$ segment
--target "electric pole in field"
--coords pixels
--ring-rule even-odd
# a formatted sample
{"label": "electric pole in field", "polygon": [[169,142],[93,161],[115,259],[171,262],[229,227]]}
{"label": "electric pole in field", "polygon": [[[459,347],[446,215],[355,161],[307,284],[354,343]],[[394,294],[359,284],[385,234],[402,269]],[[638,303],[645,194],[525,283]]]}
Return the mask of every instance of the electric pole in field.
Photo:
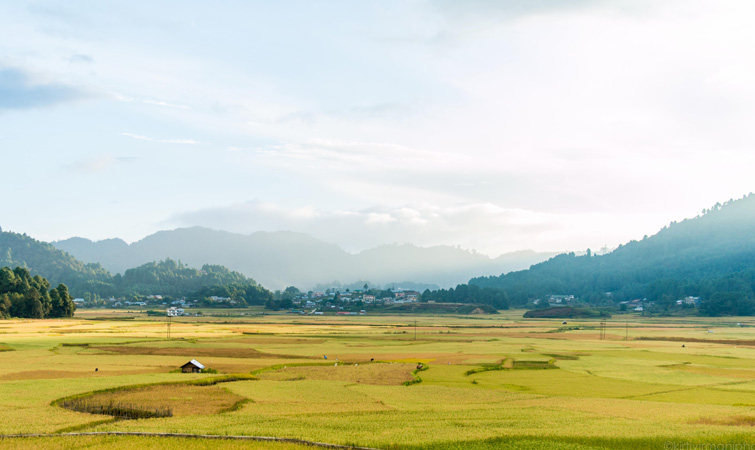
{"label": "electric pole in field", "polygon": [[169,308],[166,312],[167,312],[167,319],[168,317],[167,326],[167,339],[170,339],[171,328],[172,318],[176,315],[177,311],[173,308]]}
{"label": "electric pole in field", "polygon": [[414,320],[414,339],[416,342],[417,338],[417,320]]}

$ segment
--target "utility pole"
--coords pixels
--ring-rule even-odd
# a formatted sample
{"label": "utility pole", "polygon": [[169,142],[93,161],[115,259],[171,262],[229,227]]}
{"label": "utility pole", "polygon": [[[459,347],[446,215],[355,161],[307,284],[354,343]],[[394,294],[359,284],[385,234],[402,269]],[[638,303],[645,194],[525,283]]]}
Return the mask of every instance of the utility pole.
{"label": "utility pole", "polygon": [[417,320],[414,320],[414,339],[416,342],[417,338]]}
{"label": "utility pole", "polygon": [[625,340],[628,340],[628,321],[625,325]]}
{"label": "utility pole", "polygon": [[166,312],[168,318],[167,325],[167,337],[168,341],[170,339],[170,335],[172,318],[176,313],[175,309],[173,309],[169,308]]}

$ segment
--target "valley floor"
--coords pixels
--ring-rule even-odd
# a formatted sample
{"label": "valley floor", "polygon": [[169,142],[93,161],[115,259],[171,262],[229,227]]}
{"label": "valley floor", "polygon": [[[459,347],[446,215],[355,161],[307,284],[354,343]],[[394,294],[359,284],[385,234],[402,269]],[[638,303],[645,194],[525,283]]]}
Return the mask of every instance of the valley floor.
{"label": "valley floor", "polygon": [[[376,448],[436,449],[541,448],[572,449],[617,448],[752,448],[755,444],[755,318],[646,319],[630,315],[606,321],[604,334],[599,321],[523,320],[521,310],[486,316],[271,316],[174,319],[169,340],[165,321],[134,312],[82,311],[73,320],[0,320],[0,434],[62,434],[54,437],[0,438],[1,448],[214,448],[314,448],[305,444],[135,436],[66,436],[73,432],[133,432],[263,436]],[[138,413],[170,410],[167,416],[127,420],[62,408],[65,399],[81,408],[130,408]],[[193,358],[218,373],[186,374],[175,370]]]}

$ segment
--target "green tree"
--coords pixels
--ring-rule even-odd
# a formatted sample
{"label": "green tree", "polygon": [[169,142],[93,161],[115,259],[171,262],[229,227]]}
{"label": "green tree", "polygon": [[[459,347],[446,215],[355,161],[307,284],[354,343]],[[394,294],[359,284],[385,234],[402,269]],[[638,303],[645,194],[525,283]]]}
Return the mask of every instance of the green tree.
{"label": "green tree", "polygon": [[61,284],[56,289],[50,289],[50,284],[48,280],[38,275],[32,276],[27,268],[19,267],[13,270],[4,266],[0,271],[0,317],[44,318],[51,317],[69,317],[73,315],[74,305],[65,285]]}
{"label": "green tree", "polygon": [[302,294],[300,290],[297,288],[293,286],[288,286],[290,287],[285,288],[280,297],[284,300],[291,300]]}

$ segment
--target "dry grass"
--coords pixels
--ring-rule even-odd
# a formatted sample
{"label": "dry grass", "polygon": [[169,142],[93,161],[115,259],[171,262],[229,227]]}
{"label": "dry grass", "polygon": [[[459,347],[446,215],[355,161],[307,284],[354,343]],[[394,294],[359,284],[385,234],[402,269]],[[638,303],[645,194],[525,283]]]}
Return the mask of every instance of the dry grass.
{"label": "dry grass", "polygon": [[0,381],[29,380],[36,379],[40,380],[45,379],[78,378],[82,378],[96,376],[102,377],[107,376],[134,375],[149,373],[154,373],[165,372],[164,368],[153,368],[147,369],[142,368],[131,370],[104,370],[96,372],[92,371],[35,370],[10,373],[0,376]]}
{"label": "dry grass", "polygon": [[46,437],[5,439],[0,442],[3,450],[25,450],[29,449],[42,450],[81,449],[115,450],[148,449],[175,450],[184,450],[188,449],[197,450],[311,450],[317,447],[300,444],[280,442],[268,442],[229,440],[208,440],[181,438],[161,437],[123,436],[61,436],[59,437]]}
{"label": "dry grass", "polygon": [[741,379],[755,379],[755,370],[748,370],[725,368],[701,366],[689,364],[678,364],[666,366],[670,369],[691,373],[715,376],[719,377]]}
{"label": "dry grass", "polygon": [[[538,339],[558,340],[597,341],[601,340],[600,334],[591,332],[588,333],[575,330],[571,332],[555,333],[551,331],[533,332],[512,332],[502,333],[503,336],[514,338],[531,338]],[[605,341],[624,341],[624,335],[620,334],[614,334],[607,332],[605,336]]]}
{"label": "dry grass", "polygon": [[250,348],[208,347],[152,347],[130,346],[91,346],[88,348],[96,350],[126,355],[150,355],[173,356],[200,357],[215,357],[238,358],[261,359],[309,359],[314,357],[294,355],[273,354],[261,352],[257,350]]}
{"label": "dry grass", "polygon": [[362,362],[366,362],[372,359],[380,361],[392,361],[422,363],[434,362],[444,364],[474,364],[480,362],[488,362],[492,363],[500,360],[500,356],[485,354],[440,352],[424,352],[412,351],[409,348],[405,353],[391,352],[373,352],[360,354],[358,353],[344,353],[338,354],[341,360]]}
{"label": "dry grass", "polygon": [[[1,340],[16,351],[0,353],[0,432],[54,432],[58,430],[186,432],[190,433],[267,435],[386,448],[474,448],[480,450],[506,447],[519,436],[527,441],[517,448],[622,448],[618,439],[640,439],[634,448],[662,448],[665,441],[695,441],[717,437],[722,442],[751,437],[755,396],[755,355],[751,349],[705,342],[692,343],[683,348],[679,342],[636,340],[598,340],[596,322],[569,321],[582,329],[553,333],[543,333],[562,327],[561,321],[523,321],[520,312],[507,311],[495,317],[417,317],[420,323],[416,342],[406,317],[377,316],[345,317],[301,317],[281,316],[194,318],[171,329],[179,339],[165,340],[163,324],[139,317],[135,320],[80,320],[2,321]],[[730,339],[743,341],[755,339],[755,328],[733,326],[742,318],[665,320],[630,318],[629,337],[646,336]],[[60,396],[78,397],[96,390],[128,397],[119,401],[173,407],[176,417],[102,423],[103,418],[50,406]],[[211,387],[154,384],[205,379],[203,374],[167,373],[195,356],[206,366],[234,374],[263,368],[257,381],[234,381]],[[561,370],[503,370],[463,376],[469,369],[503,361],[537,361],[537,367],[554,357]],[[118,449],[170,446],[173,440],[118,439]],[[421,383],[407,387],[400,385],[419,361],[430,366]],[[197,411],[197,404],[215,411],[238,404],[217,389],[231,391],[234,399],[250,399],[242,408],[221,414]],[[63,448],[99,447],[105,442],[71,439]],[[624,335],[624,319],[610,331]],[[61,336],[61,328],[88,331]],[[228,399],[224,404],[208,405],[215,398]],[[197,441],[182,444],[205,448]],[[185,414],[175,405],[188,404]],[[715,336],[705,332],[715,326]],[[382,363],[365,364],[372,358]]]}
{"label": "dry grass", "polygon": [[238,343],[250,345],[255,344],[285,344],[290,345],[313,344],[321,344],[325,342],[325,339],[321,338],[309,338],[287,337],[282,337],[266,335],[257,335],[237,330],[232,331],[242,332],[246,337],[238,339],[229,339],[223,340],[223,342],[234,343]]}
{"label": "dry grass", "polygon": [[679,337],[675,336],[667,337],[656,337],[640,336],[640,337],[633,338],[637,340],[658,341],[683,342],[705,343],[712,344],[720,344],[740,346],[751,347],[755,347],[755,340],[731,339],[706,339],[687,337]]}
{"label": "dry grass", "polygon": [[105,406],[112,403],[119,404],[138,405],[139,409],[150,411],[159,408],[171,408],[174,416],[205,415],[215,414],[232,409],[238,403],[245,399],[219,386],[198,386],[173,384],[142,387],[114,392],[101,393],[86,397],[87,401],[92,404],[97,404]]}
{"label": "dry grass", "polygon": [[264,372],[259,375],[261,379],[282,381],[317,380],[342,381],[375,385],[400,385],[405,382],[413,379],[412,372],[415,368],[415,364],[394,363],[396,364],[374,364],[346,365],[342,364],[325,366],[297,366],[282,368],[276,371]]}
{"label": "dry grass", "polygon": [[269,366],[269,361],[265,360],[264,362],[259,360],[248,363],[241,359],[235,359],[239,362],[223,362],[219,359],[212,359],[206,360],[202,359],[206,366],[216,370],[220,373],[228,374],[235,373],[247,373]]}
{"label": "dry grass", "polygon": [[751,416],[746,416],[738,415],[740,416],[735,416],[720,418],[702,418],[691,423],[695,424],[712,425],[739,426],[755,427],[755,417]]}

